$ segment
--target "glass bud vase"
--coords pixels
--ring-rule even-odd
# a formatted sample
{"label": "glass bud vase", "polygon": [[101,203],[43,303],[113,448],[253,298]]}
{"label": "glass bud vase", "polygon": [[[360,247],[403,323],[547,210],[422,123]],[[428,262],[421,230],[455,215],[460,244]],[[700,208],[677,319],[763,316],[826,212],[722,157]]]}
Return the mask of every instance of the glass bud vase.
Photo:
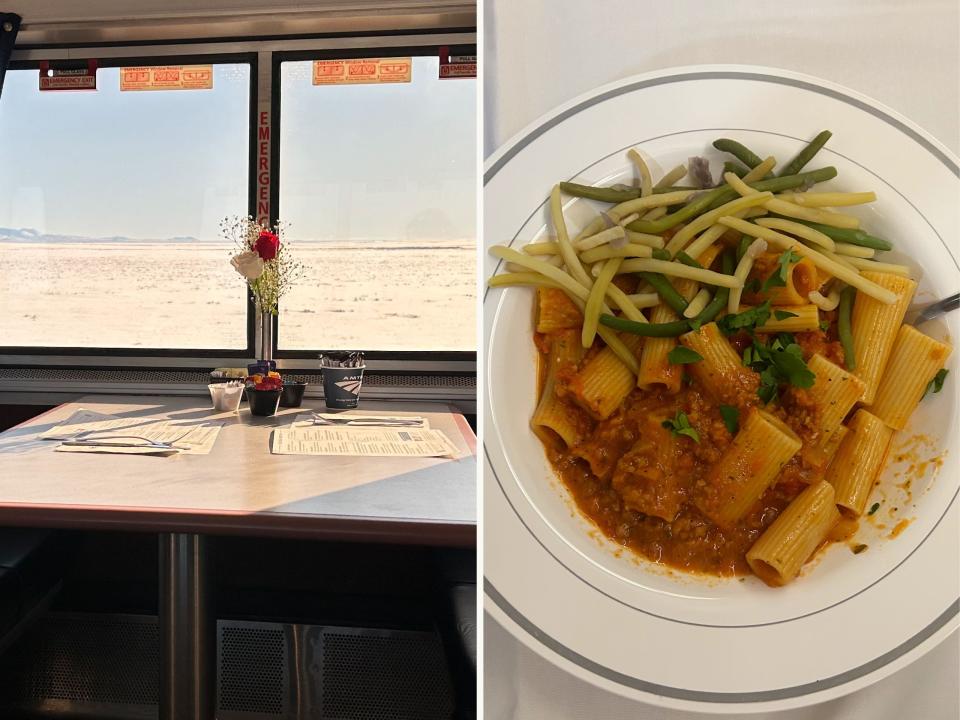
{"label": "glass bud vase", "polygon": [[276,364],[273,358],[273,349],[274,345],[273,332],[274,328],[273,315],[268,311],[259,311],[259,353],[258,364],[263,366],[263,372],[276,369]]}
{"label": "glass bud vase", "polygon": [[260,360],[269,361],[273,359],[273,318],[271,312],[260,311]]}

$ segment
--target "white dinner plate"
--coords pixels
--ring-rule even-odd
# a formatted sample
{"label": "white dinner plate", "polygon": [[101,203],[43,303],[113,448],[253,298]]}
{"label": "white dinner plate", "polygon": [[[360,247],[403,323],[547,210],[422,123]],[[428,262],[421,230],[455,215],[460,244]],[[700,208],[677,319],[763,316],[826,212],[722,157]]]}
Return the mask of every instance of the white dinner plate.
{"label": "white dinner plate", "polygon": [[[706,580],[664,571],[607,541],[581,516],[549,466],[528,422],[535,405],[536,352],[532,342],[532,290],[525,288],[487,290],[484,297],[484,557],[486,609],[531,649],[577,676],[622,695],[669,707],[721,713],[782,709],[822,702],[870,684],[921,656],[957,628],[960,589],[958,400],[960,351],[952,354],[945,391],[925,399],[907,429],[897,435],[893,449],[907,459],[887,466],[872,500],[886,500],[878,516],[862,524],[856,540],[869,548],[856,556],[845,543],[832,545],[788,587],[772,590],[756,579]],[[830,129],[834,136],[807,169],[833,164],[839,176],[823,188],[877,192],[878,202],[856,208],[869,232],[893,240],[896,250],[885,257],[912,265],[920,282],[917,301],[931,300],[960,290],[958,199],[960,195],[958,161],[948,150],[905,118],[867,97],[825,81],[781,70],[743,66],[702,66],[661,71],[614,83],[569,102],[522,131],[488,161],[485,171],[484,241],[517,247],[547,233],[547,195],[560,179],[602,185],[631,179],[626,150],[635,146],[651,161],[655,178],[695,154],[709,157],[716,178],[724,158],[709,145],[717,137],[737,138],[763,157],[771,153],[784,163],[821,129]],[[588,201],[566,199],[566,213],[572,234],[597,210]],[[960,312],[924,329],[940,337],[960,338]],[[895,540],[887,537],[899,518],[912,521]],[[484,269],[486,277],[499,270],[499,263],[488,255]],[[913,476],[911,497],[897,486]]]}

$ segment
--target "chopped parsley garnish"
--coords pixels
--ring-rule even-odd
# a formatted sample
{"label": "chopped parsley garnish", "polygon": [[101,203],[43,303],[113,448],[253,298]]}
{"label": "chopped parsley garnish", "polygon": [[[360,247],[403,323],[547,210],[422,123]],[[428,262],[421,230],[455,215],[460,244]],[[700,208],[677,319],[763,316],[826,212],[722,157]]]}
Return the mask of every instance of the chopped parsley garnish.
{"label": "chopped parsley garnish", "polygon": [[700,438],[699,434],[690,424],[687,415],[682,411],[678,411],[673,419],[667,419],[662,422],[663,427],[670,430],[674,436],[684,435],[690,438],[695,442],[699,443]]}
{"label": "chopped parsley garnish", "polygon": [[870,507],[870,508],[867,514],[869,516],[871,516],[877,512],[880,507],[880,503],[876,502]]}
{"label": "chopped parsley garnish", "polygon": [[828,331],[830,327],[830,323],[827,321],[820,321],[819,326],[820,330],[824,332]]}
{"label": "chopped parsley garnish", "polygon": [[923,397],[931,393],[935,394],[940,392],[942,389],[947,375],[949,371],[946,368],[939,370],[932,380],[928,384],[924,392]]}
{"label": "chopped parsley garnish", "polygon": [[789,311],[779,310],[779,309],[774,311],[774,316],[776,319],[781,321],[791,317],[798,317],[798,314]]}
{"label": "chopped parsley garnish", "polygon": [[719,410],[724,423],[728,431],[732,436],[737,434],[739,427],[739,410],[733,406],[721,404]]}
{"label": "chopped parsley garnish", "polygon": [[765,292],[774,287],[785,287],[789,271],[790,265],[800,261],[801,257],[792,250],[786,250],[778,258],[779,269],[768,277],[763,283],[760,291]]}
{"label": "chopped parsley garnish", "polygon": [[801,388],[811,388],[817,378],[803,360],[801,347],[795,342],[794,336],[788,333],[781,333],[768,345],[755,340],[744,349],[742,360],[744,365],[758,372],[760,376],[758,395],[765,405],[778,397],[780,386],[786,384]]}
{"label": "chopped parsley garnish", "polygon": [[670,364],[678,365],[695,363],[703,360],[703,357],[695,351],[682,345],[678,345],[669,352],[667,357]]}
{"label": "chopped parsley garnish", "polygon": [[716,322],[718,326],[724,334],[729,335],[741,329],[751,331],[758,326],[761,326],[767,322],[771,314],[771,304],[769,300],[762,304],[739,313],[726,315]]}
{"label": "chopped parsley garnish", "polygon": [[761,286],[761,281],[757,278],[753,278],[745,283],[744,288],[746,292],[756,293],[760,292]]}
{"label": "chopped parsley garnish", "polygon": [[864,544],[858,544],[852,547],[852,552],[855,554],[859,554],[868,549],[868,545]]}

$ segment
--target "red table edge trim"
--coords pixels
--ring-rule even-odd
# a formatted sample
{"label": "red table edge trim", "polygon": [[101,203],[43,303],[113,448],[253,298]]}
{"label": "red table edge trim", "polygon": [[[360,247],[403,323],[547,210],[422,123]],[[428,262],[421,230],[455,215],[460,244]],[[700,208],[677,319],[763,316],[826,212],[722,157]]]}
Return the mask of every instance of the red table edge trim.
{"label": "red table edge trim", "polygon": [[454,419],[463,438],[474,456],[477,456],[477,438],[463,414],[454,408],[451,408]]}

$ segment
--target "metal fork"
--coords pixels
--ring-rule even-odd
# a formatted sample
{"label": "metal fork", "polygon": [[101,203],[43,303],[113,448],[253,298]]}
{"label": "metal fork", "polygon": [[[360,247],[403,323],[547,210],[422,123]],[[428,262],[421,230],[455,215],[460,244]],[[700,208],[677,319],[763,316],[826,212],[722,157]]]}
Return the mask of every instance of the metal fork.
{"label": "metal fork", "polygon": [[[140,435],[125,435],[119,434],[85,438],[84,436],[103,431],[92,430],[83,431],[70,440],[64,441],[64,445],[114,447],[147,447],[159,449],[186,449],[175,444],[199,428],[205,427],[205,423],[197,426],[190,426],[186,431],[169,441],[157,441]],[[133,439],[144,441],[140,443],[112,443],[111,440],[135,440]]]}
{"label": "metal fork", "polygon": [[929,305],[908,311],[905,318],[905,323],[912,325],[919,325],[960,307],[960,292]]}
{"label": "metal fork", "polygon": [[313,424],[318,425],[341,426],[359,426],[382,427],[422,427],[424,422],[420,419],[414,419],[380,420],[372,418],[342,417],[344,418],[325,418],[317,415],[313,415]]}
{"label": "metal fork", "polygon": [[[81,438],[82,433],[73,439],[62,441],[62,445],[71,446],[104,447],[124,447],[145,448],[169,450],[178,449],[172,443],[157,441],[139,435],[112,435],[93,438]],[[110,442],[119,440],[140,440],[144,442]]]}

